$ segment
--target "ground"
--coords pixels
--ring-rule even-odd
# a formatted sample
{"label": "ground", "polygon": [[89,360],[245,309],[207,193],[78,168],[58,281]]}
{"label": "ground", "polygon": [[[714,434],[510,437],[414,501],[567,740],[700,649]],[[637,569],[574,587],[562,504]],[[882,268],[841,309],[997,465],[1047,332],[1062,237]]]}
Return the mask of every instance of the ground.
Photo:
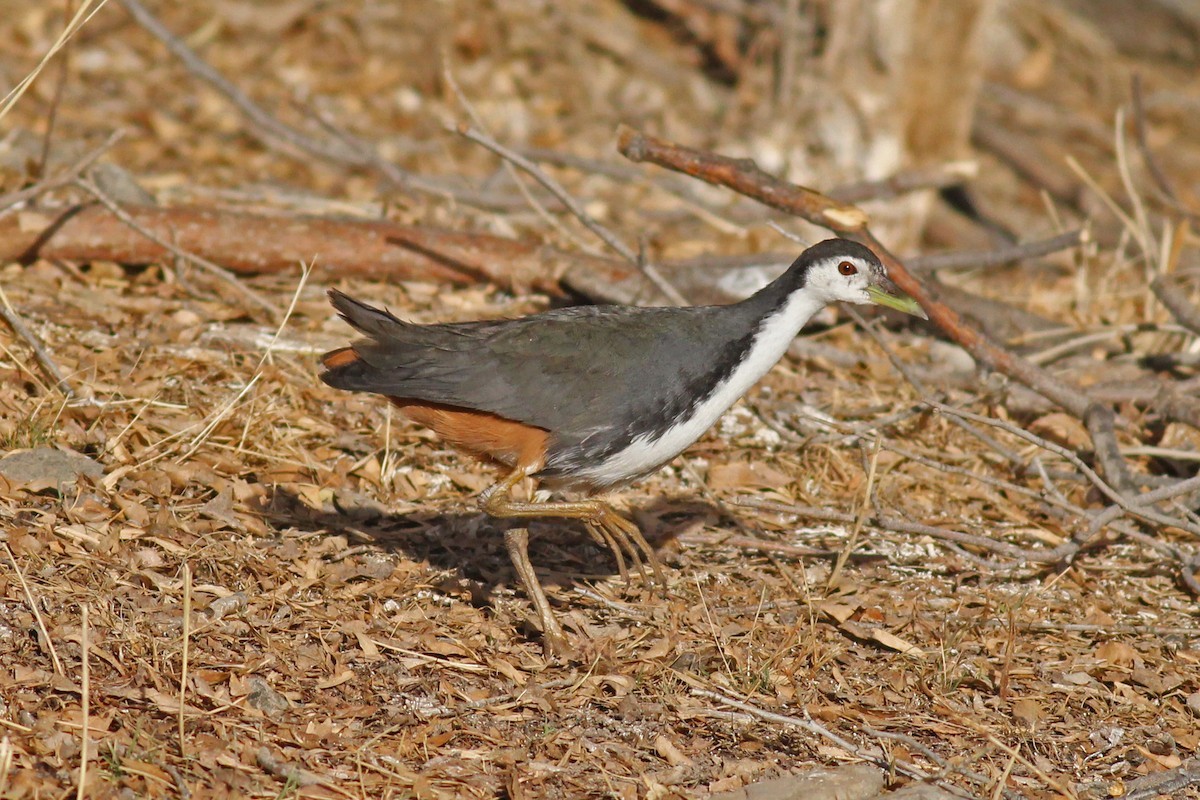
{"label": "ground", "polygon": [[[421,322],[516,316],[579,299],[487,283],[365,279],[340,273],[314,252],[315,268],[237,278],[287,317],[269,318],[241,292],[182,260],[16,259],[0,265],[0,288],[80,396],[70,401],[52,386],[23,336],[0,326],[0,457],[55,448],[76,455],[68,464],[36,461],[0,480],[0,796],[66,797],[79,783],[84,713],[89,733],[85,796],[698,797],[818,766],[890,761],[896,786],[921,770],[978,797],[1118,796],[1144,776],[1176,770],[1200,748],[1200,640],[1196,600],[1156,543],[1187,548],[1195,536],[1171,526],[1111,540],[1066,562],[1039,563],[939,537],[947,529],[1028,549],[1051,548],[1078,534],[1085,520],[1046,509],[1105,507],[1071,462],[1005,429],[935,411],[930,399],[1021,427],[1084,454],[1090,445],[1079,421],[1057,410],[1022,407],[928,328],[891,320],[872,334],[836,311],[819,320],[799,357],[786,359],[685,456],[613,498],[643,529],[667,566],[667,587],[622,577],[577,524],[534,523],[531,558],[580,654],[574,661],[547,658],[502,543],[502,524],[479,513],[475,498],[496,472],[444,447],[374,397],[342,394],[317,380],[319,354],[351,338],[323,295],[331,285]],[[239,113],[110,1],[77,35],[61,78],[53,61],[5,119],[4,192],[35,183],[48,131],[51,175],[122,127],[126,136],[104,154],[161,203],[377,218],[549,242],[566,251],[603,252],[598,241],[565,212],[532,210],[494,156],[453,133],[474,112],[497,140],[628,166],[613,150],[617,123],[651,127],[692,145],[728,151],[754,121],[742,84],[721,72],[720,48],[644,4],[592,3],[556,18],[539,4],[436,3],[414,15],[406,4],[217,3],[209,7],[151,9],[190,46],[273,114],[319,134],[308,108],[417,175],[462,177],[464,186],[505,199],[501,207],[394,189],[368,168],[331,164],[261,138]],[[1062,2],[1057,24],[1023,62],[989,73],[990,114],[1012,113],[1011,129],[1075,158],[1102,186],[1121,189],[1121,145],[1112,139],[1115,109],[1128,107],[1127,75],[1139,68],[1148,90],[1151,139],[1184,194],[1200,173],[1195,40],[1182,28],[1123,42],[1119,20],[1077,18]],[[1084,354],[1099,381],[1114,352],[1196,348],[1148,293],[1149,266],[1132,255],[1137,227],[1108,218],[1113,235],[1079,255],[954,275],[956,286],[1021,306],[1074,331],[1121,331]],[[796,248],[765,225],[738,225],[648,186],[664,174],[647,167],[639,180],[552,169],[597,218],[658,260]],[[1056,203],[976,138],[978,205],[1028,238],[1055,231]],[[61,9],[29,3],[0,19],[6,85],[29,73],[63,27]],[[923,241],[928,250],[994,245],[984,230],[937,203]],[[67,186],[7,213],[35,217],[84,195]],[[1196,453],[1198,432],[1178,423],[1158,432],[1157,447]],[[1195,463],[1144,455],[1138,475],[1195,475]],[[1088,48],[1111,55],[1083,82],[1070,56]],[[1180,221],[1178,264],[1196,269],[1196,236]],[[607,19],[633,46],[585,33],[591,18]],[[1024,118],[1002,92],[1024,92]],[[889,358],[923,378],[916,387]],[[706,203],[732,199],[705,188]]]}

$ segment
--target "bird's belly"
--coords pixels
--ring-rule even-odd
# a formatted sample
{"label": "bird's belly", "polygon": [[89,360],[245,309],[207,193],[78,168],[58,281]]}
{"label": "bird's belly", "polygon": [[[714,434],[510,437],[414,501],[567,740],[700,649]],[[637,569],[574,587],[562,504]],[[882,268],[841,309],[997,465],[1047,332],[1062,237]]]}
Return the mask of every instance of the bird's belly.
{"label": "bird's belly", "polygon": [[627,446],[579,469],[576,476],[580,481],[598,487],[616,486],[647,475],[668,462],[701,437],[748,389],[763,373],[734,375],[707,398],[694,407],[690,415],[677,418],[664,430],[636,435]]}

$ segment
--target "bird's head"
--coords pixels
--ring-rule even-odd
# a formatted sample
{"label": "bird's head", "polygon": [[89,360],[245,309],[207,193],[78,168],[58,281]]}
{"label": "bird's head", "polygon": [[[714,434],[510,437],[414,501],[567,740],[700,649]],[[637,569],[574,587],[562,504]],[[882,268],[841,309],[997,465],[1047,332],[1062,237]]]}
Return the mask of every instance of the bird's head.
{"label": "bird's head", "polygon": [[826,302],[841,301],[859,304],[877,304],[923,318],[928,318],[918,303],[898,288],[888,276],[885,268],[876,255],[867,247],[847,239],[830,239],[809,248],[802,257],[810,261],[804,280],[804,290],[812,292]]}

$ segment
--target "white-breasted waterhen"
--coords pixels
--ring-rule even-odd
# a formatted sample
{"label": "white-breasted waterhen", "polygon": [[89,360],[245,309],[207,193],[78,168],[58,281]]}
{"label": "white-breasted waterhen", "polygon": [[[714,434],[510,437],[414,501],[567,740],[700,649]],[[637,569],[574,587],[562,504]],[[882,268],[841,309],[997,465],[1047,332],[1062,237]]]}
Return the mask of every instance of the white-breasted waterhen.
{"label": "white-breasted waterhen", "polygon": [[[560,517],[581,520],[595,541],[611,550],[624,577],[626,554],[642,569],[643,558],[665,586],[659,560],[638,529],[595,495],[652,473],[694,442],[783,356],[793,338],[815,313],[831,302],[874,303],[924,317],[919,305],[896,288],[871,250],[850,240],[830,239],[805,250],[783,275],[744,301],[723,306],[673,307],[586,306],[557,309],[517,319],[426,325],[412,324],[333,289],[328,294],[334,307],[364,338],[324,356],[322,380],[335,388],[384,394],[410,419],[431,429],[455,448],[503,466],[506,475],[482,494],[482,509],[496,518]],[[505,533],[506,547],[518,576],[538,611],[546,649],[561,656],[573,652],[529,561],[527,529],[514,527]],[[583,492],[587,499],[529,502],[513,500],[511,490],[527,476],[549,488]]]}

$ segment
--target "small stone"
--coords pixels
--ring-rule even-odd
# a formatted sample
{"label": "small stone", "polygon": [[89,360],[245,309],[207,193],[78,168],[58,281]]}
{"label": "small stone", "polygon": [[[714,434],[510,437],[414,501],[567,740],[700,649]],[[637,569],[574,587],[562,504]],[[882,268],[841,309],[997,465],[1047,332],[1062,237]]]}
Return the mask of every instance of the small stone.
{"label": "small stone", "polygon": [[1161,756],[1165,756],[1170,755],[1175,752],[1176,744],[1174,737],[1169,733],[1165,731],[1155,731],[1147,740],[1146,745],[1146,749],[1153,754]]}
{"label": "small stone", "polygon": [[191,327],[200,324],[203,320],[197,313],[189,309],[180,309],[171,315],[171,320],[180,327]]}
{"label": "small stone", "polygon": [[48,447],[41,447],[30,450],[13,453],[0,458],[0,474],[14,483],[23,484],[25,489],[35,492],[73,482],[81,475],[96,478],[104,474],[104,467],[93,459],[72,451]]}
{"label": "small stone", "polygon": [[287,698],[272,689],[266,681],[257,676],[252,676],[246,681],[250,690],[246,697],[249,705],[261,711],[269,716],[273,716],[288,709],[291,705]]}
{"label": "small stone", "polygon": [[1200,691],[1189,694],[1186,700],[1186,705],[1189,711],[1196,717],[1200,717]]}

